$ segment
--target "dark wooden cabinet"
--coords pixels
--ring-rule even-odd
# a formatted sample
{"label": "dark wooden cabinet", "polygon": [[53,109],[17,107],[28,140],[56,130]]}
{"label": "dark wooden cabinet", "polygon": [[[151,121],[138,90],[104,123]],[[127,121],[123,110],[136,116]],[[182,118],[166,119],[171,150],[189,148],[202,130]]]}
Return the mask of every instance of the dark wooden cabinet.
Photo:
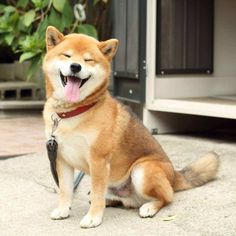
{"label": "dark wooden cabinet", "polygon": [[157,33],[156,70],[157,74],[166,74],[197,73],[207,73],[209,74],[213,72],[213,36],[214,0],[157,0]]}
{"label": "dark wooden cabinet", "polygon": [[113,12],[113,36],[119,40],[119,47],[116,55],[113,62],[113,71],[114,87],[113,92],[115,96],[121,99],[134,102],[145,102],[145,89],[146,67],[146,0],[112,0]]}

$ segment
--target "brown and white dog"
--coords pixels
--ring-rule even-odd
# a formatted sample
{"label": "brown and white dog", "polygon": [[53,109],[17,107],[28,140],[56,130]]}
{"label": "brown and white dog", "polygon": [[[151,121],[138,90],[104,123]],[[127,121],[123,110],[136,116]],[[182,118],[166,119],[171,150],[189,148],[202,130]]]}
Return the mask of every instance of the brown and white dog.
{"label": "brown and white dog", "polygon": [[91,176],[91,204],[88,213],[80,222],[80,226],[86,228],[98,226],[101,222],[106,204],[112,205],[118,202],[127,207],[139,207],[139,216],[144,217],[152,217],[164,206],[172,201],[174,192],[199,186],[213,179],[216,175],[219,164],[218,156],[214,153],[209,153],[191,165],[180,171],[176,171],[164,151],[155,139],[135,116],[124,106],[111,97],[107,90],[109,82],[110,70],[110,63],[117,50],[118,40],[114,39],[100,42],[93,38],[82,34],[72,34],[65,36],[54,27],[48,26],[46,34],[47,53],[44,59],[43,68],[45,74],[47,99],[44,110],[44,116],[47,137],[49,138],[52,130],[52,123],[51,116],[55,113],[62,117],[55,134],[58,144],[57,170],[59,179],[59,206],[51,214],[51,219],[63,219],[69,217],[72,202],[74,169],[78,169]]}

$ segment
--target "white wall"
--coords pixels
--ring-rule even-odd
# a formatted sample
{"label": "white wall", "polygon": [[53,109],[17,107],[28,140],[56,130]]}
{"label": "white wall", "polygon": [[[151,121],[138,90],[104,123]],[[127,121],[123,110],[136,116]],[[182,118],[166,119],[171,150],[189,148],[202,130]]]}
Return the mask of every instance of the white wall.
{"label": "white wall", "polygon": [[211,75],[182,75],[160,76],[155,79],[155,98],[175,98],[192,97],[207,96],[236,94],[236,0],[215,0],[215,11],[214,42],[214,73]]}

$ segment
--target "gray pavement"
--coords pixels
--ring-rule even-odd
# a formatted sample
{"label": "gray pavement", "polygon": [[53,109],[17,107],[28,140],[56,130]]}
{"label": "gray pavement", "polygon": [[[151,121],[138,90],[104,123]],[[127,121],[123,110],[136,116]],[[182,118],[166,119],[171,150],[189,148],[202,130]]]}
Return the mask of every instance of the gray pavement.
{"label": "gray pavement", "polygon": [[25,154],[30,153],[41,152],[45,144],[45,139],[44,124],[42,119],[41,112],[33,112],[31,111],[23,113],[19,111],[18,116],[16,113],[9,115],[5,117],[1,117],[2,112],[0,112],[0,152],[0,159],[8,156],[12,156]]}
{"label": "gray pavement", "polygon": [[103,224],[97,228],[91,229],[80,229],[79,222],[86,213],[89,207],[88,199],[89,183],[89,177],[84,178],[75,196],[71,217],[65,220],[59,221],[52,221],[49,217],[50,212],[57,204],[57,195],[51,191],[55,186],[49,170],[49,164],[45,152],[18,157],[0,161],[0,235],[6,236],[17,235],[25,236],[46,235],[66,236],[81,235],[87,235],[91,236],[96,235],[112,236],[120,235],[124,236],[129,235],[143,235],[147,236],[154,235],[166,236],[171,235],[215,235],[236,235],[236,152],[235,143],[231,140],[216,138],[209,138],[173,135],[162,135],[157,137],[175,165],[179,169],[209,151],[214,150],[220,155],[221,163],[220,171],[216,180],[204,186],[183,192],[176,193],[174,202],[160,211],[153,219],[143,219],[139,218],[137,210],[130,210],[119,208],[107,208],[104,217]]}

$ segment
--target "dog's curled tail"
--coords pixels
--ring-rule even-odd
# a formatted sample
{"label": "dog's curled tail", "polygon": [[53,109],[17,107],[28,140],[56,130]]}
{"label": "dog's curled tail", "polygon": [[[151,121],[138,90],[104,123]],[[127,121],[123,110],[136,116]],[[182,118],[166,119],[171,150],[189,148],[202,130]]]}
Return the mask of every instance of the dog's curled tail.
{"label": "dog's curled tail", "polygon": [[215,152],[211,152],[206,155],[193,163],[189,165],[180,171],[176,171],[175,173],[175,177],[174,186],[173,184],[174,191],[179,191],[189,189],[200,186],[214,179],[217,173],[220,161],[218,156]]}

